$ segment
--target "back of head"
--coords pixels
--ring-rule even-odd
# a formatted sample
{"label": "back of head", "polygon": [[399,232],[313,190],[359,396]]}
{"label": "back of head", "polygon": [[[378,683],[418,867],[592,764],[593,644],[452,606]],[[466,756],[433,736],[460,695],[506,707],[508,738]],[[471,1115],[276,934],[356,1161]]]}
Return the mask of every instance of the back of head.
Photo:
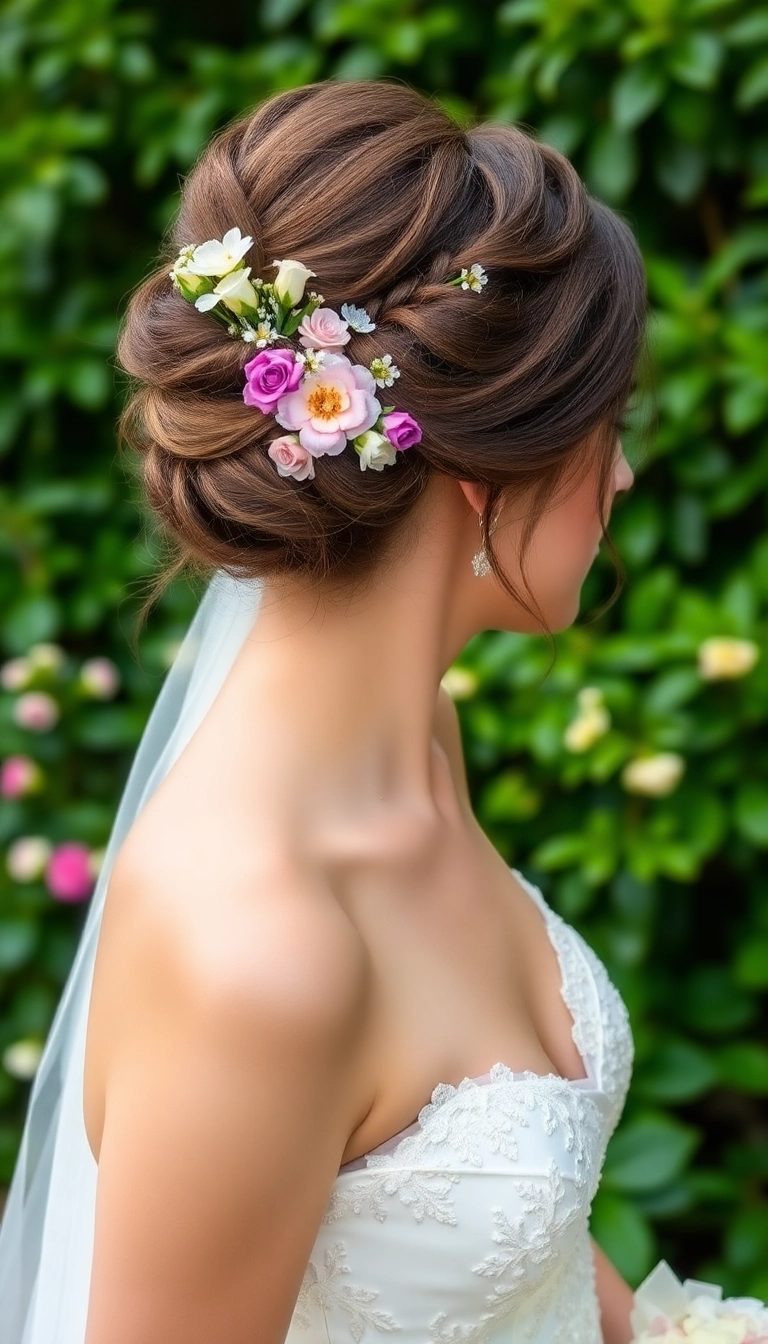
{"label": "back of head", "polygon": [[[160,265],[132,294],[117,353],[134,386],[121,423],[126,440],[139,451],[146,499],[179,552],[177,565],[223,568],[238,576],[299,575],[313,582],[344,582],[370,573],[388,545],[407,532],[406,520],[433,470],[490,486],[489,509],[505,489],[536,487],[541,506],[586,450],[599,452],[607,477],[615,451],[615,422],[632,390],[647,315],[645,273],[637,244],[625,220],[589,195],[571,163],[557,151],[512,125],[482,124],[465,131],[431,100],[399,82],[381,81],[320,82],[276,95],[217,135],[207,146],[184,183],[179,214]],[[248,259],[254,277],[269,276],[274,259],[294,257],[312,270],[327,306],[361,305],[376,325],[375,333],[353,331],[345,353],[362,366],[386,349],[398,365],[397,404],[418,419],[423,440],[398,458],[396,469],[361,473],[354,452],[320,457],[311,481],[280,476],[265,453],[275,422],[242,401],[243,367],[254,351],[182,299],[169,282],[169,264],[184,245],[220,237],[235,225],[254,239]],[[445,282],[475,262],[489,275],[481,298]]]}

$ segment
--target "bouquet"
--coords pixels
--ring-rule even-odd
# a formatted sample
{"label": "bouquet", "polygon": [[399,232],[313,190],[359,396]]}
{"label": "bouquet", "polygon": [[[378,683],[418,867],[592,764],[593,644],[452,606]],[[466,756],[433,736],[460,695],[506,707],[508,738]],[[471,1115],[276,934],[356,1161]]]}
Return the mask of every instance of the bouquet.
{"label": "bouquet", "polygon": [[768,1344],[768,1307],[757,1298],[723,1298],[721,1287],[689,1278],[682,1284],[665,1261],[661,1261],[634,1293],[635,1305],[629,1321],[633,1330],[633,1344],[679,1344],[682,1340],[690,1344]]}

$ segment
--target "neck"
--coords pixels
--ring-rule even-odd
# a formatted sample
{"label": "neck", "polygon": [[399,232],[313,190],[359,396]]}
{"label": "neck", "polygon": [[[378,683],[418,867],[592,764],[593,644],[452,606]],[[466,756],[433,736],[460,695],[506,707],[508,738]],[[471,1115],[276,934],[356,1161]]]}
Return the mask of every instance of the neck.
{"label": "neck", "polygon": [[326,600],[295,584],[269,581],[265,585],[261,608],[241,657],[238,675],[264,757],[291,790],[315,789],[322,780],[321,809],[368,812],[384,802],[434,814],[442,781],[432,735],[440,678],[475,630],[470,613],[462,611],[456,596],[469,588],[460,578],[462,566],[470,566],[466,551],[466,524],[451,527],[455,496],[445,496],[444,516],[431,519],[431,527],[418,527],[414,544],[394,562],[382,562],[366,590],[347,602]]}

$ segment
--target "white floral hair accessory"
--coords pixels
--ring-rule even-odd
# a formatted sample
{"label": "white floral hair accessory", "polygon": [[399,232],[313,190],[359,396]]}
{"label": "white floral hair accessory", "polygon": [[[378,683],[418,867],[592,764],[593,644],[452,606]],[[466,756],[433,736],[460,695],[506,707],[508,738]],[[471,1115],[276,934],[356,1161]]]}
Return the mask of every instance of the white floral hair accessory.
{"label": "white floral hair accessory", "polygon": [[454,285],[460,285],[462,289],[480,292],[487,283],[487,274],[481,265],[474,263],[468,268],[462,268],[459,275],[447,283]]}
{"label": "white floral hair accessory", "polygon": [[[301,481],[315,477],[314,458],[340,454],[350,441],[358,456],[360,469],[380,470],[397,462],[397,453],[420,443],[423,431],[409,412],[379,403],[376,389],[391,387],[401,374],[390,353],[373,357],[368,367],[353,363],[343,352],[353,333],[367,333],[376,329],[365,309],[345,302],[339,312],[324,306],[324,296],[311,289],[305,299],[305,283],[316,274],[297,260],[276,260],[277,274],[273,282],[251,277],[251,268],[241,263],[254,241],[234,226],[219,239],[183,247],[169,275],[175,289],[185,299],[226,326],[229,334],[257,347],[259,353],[244,365],[243,401],[274,418],[286,433],[269,443],[268,454],[279,474]],[[480,291],[488,280],[483,268],[476,263],[446,283]],[[301,349],[282,346],[270,349],[276,340],[296,337]]]}

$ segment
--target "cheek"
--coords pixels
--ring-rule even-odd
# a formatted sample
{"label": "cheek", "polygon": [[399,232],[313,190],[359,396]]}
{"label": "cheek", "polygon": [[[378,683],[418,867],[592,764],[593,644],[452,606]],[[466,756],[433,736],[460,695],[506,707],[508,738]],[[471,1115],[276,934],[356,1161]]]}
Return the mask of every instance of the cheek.
{"label": "cheek", "polygon": [[[533,594],[551,629],[563,628],[571,623],[578,613],[581,587],[596,557],[602,535],[594,483],[587,480],[568,498],[544,514],[532,541],[526,559],[526,571]],[[516,539],[509,538],[501,552],[512,564]]]}
{"label": "cheek", "polygon": [[569,588],[581,582],[596,556],[601,534],[595,487],[593,481],[587,481],[567,499],[546,514],[542,520],[531,550],[531,564],[536,566],[544,586],[556,589]]}

